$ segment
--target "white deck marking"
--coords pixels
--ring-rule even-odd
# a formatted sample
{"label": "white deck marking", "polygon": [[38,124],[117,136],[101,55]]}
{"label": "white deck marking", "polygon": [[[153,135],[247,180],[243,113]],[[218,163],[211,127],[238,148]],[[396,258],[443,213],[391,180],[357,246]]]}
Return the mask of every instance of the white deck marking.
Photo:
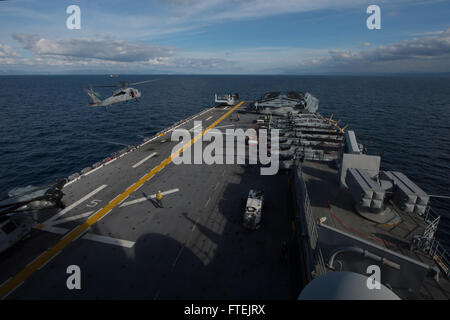
{"label": "white deck marking", "polygon": [[[156,194],[152,194],[152,195],[140,198],[122,203],[119,207],[123,207],[134,204],[138,203],[152,199],[156,198]],[[173,189],[162,192],[161,193],[163,196],[166,195],[174,193],[180,191],[178,190],[180,189],[177,188]]]}
{"label": "white deck marking", "polygon": [[56,214],[47,220],[43,223],[44,225],[51,222],[55,220],[61,216],[65,214],[78,205],[94,195],[106,187],[108,186],[106,185],[102,185],[85,196],[67,207]]}
{"label": "white deck marking", "polygon": [[90,211],[85,213],[77,215],[76,215],[62,219],[59,219],[55,221],[46,224],[49,226],[52,226],[65,223],[71,221],[81,219],[90,216],[94,211]]}
{"label": "white deck marking", "polygon": [[[98,235],[90,233],[85,233],[81,238],[88,240],[119,246],[128,248],[132,248],[136,242],[115,238],[114,238],[107,236]],[[60,234],[64,234],[68,232],[68,229],[58,227],[46,226],[41,229],[41,230],[53,233]]]}
{"label": "white deck marking", "polygon": [[155,156],[159,153],[155,152],[151,154],[140,161],[131,167],[134,168],[135,168],[139,166],[146,161]]}
{"label": "white deck marking", "polygon": [[188,131],[192,132],[197,128],[201,126],[203,124],[198,124],[196,125],[191,129]]}
{"label": "white deck marking", "polygon": [[66,232],[67,234],[68,229],[57,227],[49,226],[45,226],[40,229],[40,230],[50,232],[52,233],[64,235]]}
{"label": "white deck marking", "polygon": [[211,116],[206,119],[204,120],[207,121],[213,117]]}
{"label": "white deck marking", "polygon": [[88,233],[83,236],[83,239],[85,239],[113,245],[129,248],[132,248],[136,242],[116,238]]}

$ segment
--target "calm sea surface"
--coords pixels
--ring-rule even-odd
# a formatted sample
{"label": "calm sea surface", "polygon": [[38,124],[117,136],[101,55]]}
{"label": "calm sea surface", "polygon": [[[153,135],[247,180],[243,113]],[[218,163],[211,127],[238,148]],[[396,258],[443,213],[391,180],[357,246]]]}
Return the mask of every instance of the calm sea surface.
{"label": "calm sea surface", "polygon": [[[175,122],[214,104],[214,93],[238,92],[243,100],[260,98],[265,92],[291,90],[308,91],[320,100],[319,113],[328,116],[334,113],[334,119],[342,119],[341,124],[348,124],[356,133],[360,143],[369,144],[369,154],[383,153],[382,164],[383,169],[402,171],[429,194],[450,196],[450,77],[358,77],[310,76],[122,76],[118,79],[110,79],[106,76],[60,76],[0,76],[0,198],[15,186],[41,185],[53,182],[56,178],[65,177],[103,159],[111,153],[121,149],[126,145],[136,144]],[[156,78],[160,80],[139,86],[143,95],[139,103],[131,102],[112,106],[107,113],[101,108],[85,108],[89,99],[80,87],[87,85],[112,85],[121,80],[136,82]],[[433,199],[433,206],[442,217],[438,236],[450,248],[450,200]],[[106,98],[112,92],[108,89],[101,89],[102,98]]]}

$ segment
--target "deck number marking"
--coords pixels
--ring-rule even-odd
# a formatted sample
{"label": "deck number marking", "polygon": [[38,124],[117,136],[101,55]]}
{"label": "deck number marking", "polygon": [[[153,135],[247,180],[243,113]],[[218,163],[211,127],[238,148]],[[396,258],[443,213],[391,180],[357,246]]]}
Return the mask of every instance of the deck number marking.
{"label": "deck number marking", "polygon": [[52,225],[55,220],[56,220],[74,208],[94,195],[106,187],[108,186],[106,185],[102,185],[82,198],[70,205],[53,216],[39,226],[38,229],[40,229],[45,225]]}
{"label": "deck number marking", "polygon": [[102,200],[99,199],[95,199],[91,201],[90,204],[85,205],[88,207],[94,207],[98,205]]}

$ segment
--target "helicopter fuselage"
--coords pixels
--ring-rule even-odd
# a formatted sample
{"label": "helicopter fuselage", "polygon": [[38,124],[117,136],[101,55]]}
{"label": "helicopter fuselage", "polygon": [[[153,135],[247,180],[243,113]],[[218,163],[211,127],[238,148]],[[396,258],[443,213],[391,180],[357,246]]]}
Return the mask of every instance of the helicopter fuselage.
{"label": "helicopter fuselage", "polygon": [[141,97],[141,92],[134,88],[129,88],[131,87],[127,88],[124,88],[114,91],[112,96],[105,99],[104,100],[94,101],[93,102],[88,104],[88,106],[102,107],[106,107],[116,103],[125,102],[129,100],[136,99],[137,99]]}

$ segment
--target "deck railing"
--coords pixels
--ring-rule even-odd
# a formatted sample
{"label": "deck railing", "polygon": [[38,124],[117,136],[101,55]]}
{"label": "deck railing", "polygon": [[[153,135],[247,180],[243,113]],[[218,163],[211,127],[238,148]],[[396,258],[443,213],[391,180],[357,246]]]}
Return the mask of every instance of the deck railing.
{"label": "deck railing", "polygon": [[[303,213],[305,217],[310,246],[312,250],[316,264],[315,269],[315,275],[319,276],[326,273],[326,269],[325,264],[320,246],[318,242],[318,234],[317,225],[315,220],[313,214],[307,189],[305,182],[303,178],[303,174],[304,173],[300,172],[299,186],[300,186],[303,201],[302,205]],[[301,212],[298,214],[302,214]]]}
{"label": "deck railing", "polygon": [[429,247],[427,247],[425,252],[429,254],[432,259],[438,264],[444,274],[449,278],[450,272],[450,259],[448,251],[445,249],[435,237],[435,233],[440,217],[438,214],[433,211],[430,205],[428,205],[426,211],[422,216],[426,224],[424,235],[429,237],[431,241]]}
{"label": "deck railing", "polygon": [[434,239],[433,239],[428,252],[431,257],[440,267],[443,273],[448,277],[449,277],[450,273],[449,266],[450,268],[448,251],[442,246],[438,240]]}

